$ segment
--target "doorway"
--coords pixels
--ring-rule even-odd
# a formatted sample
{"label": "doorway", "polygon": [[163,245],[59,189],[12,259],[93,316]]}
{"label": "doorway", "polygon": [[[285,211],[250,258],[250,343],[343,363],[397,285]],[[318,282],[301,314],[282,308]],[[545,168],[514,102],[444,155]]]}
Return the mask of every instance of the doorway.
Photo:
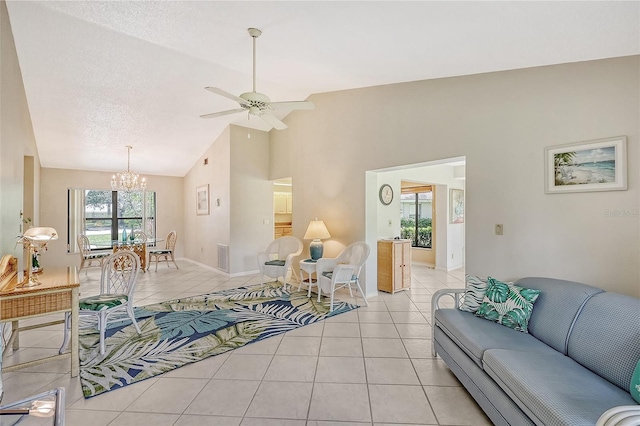
{"label": "doorway", "polygon": [[437,215],[436,216],[435,193],[435,185],[412,181],[408,181],[402,180],[401,185],[400,210],[400,238],[411,240],[412,254],[412,261],[422,263],[432,267],[435,266],[436,240],[435,236]]}
{"label": "doorway", "polygon": [[[465,189],[465,180],[466,158],[463,156],[447,159],[374,170],[365,172],[365,240],[371,248],[371,258],[377,258],[377,240],[400,237],[402,230],[401,202],[402,198],[402,182],[411,182],[431,187],[432,230],[431,239],[432,248],[426,250],[434,257],[430,259],[421,259],[416,255],[411,261],[432,265],[438,270],[449,271],[464,267],[464,222],[458,223],[449,221],[449,196],[451,189]],[[366,283],[377,283],[377,262],[366,262]],[[379,190],[382,185],[391,185],[394,195],[390,204],[382,203],[379,198]],[[366,295],[376,294],[376,290],[367,284]]]}
{"label": "doorway", "polygon": [[290,177],[275,180],[273,186],[274,226],[274,239],[279,237],[292,235],[293,203],[292,184],[292,180]]}

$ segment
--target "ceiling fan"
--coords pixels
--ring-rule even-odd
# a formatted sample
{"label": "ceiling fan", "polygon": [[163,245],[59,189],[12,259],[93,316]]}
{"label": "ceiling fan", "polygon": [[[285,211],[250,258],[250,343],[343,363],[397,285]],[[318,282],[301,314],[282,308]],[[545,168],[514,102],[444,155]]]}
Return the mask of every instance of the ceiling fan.
{"label": "ceiling fan", "polygon": [[253,91],[236,96],[220,88],[208,86],[204,88],[211,92],[235,101],[239,103],[239,108],[202,115],[201,118],[213,118],[246,111],[251,115],[258,116],[268,124],[274,128],[279,130],[288,128],[286,124],[272,114],[274,110],[278,109],[297,110],[309,110],[315,108],[314,103],[307,101],[295,101],[271,102],[268,96],[256,91],[256,39],[262,34],[261,30],[249,27],[248,31],[253,40]]}

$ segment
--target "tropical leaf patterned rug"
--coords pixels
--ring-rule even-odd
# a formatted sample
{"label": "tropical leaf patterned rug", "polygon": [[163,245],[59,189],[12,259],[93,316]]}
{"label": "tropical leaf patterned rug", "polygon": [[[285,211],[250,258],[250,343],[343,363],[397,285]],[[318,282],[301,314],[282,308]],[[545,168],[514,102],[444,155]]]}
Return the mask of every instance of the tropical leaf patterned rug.
{"label": "tropical leaf patterned rug", "polygon": [[358,307],[344,302],[336,302],[333,312],[329,312],[329,298],[323,297],[319,303],[315,297],[307,298],[307,291],[284,290],[282,283],[275,282],[232,289],[135,308],[135,314],[142,332],[139,336],[130,320],[126,316],[120,321],[110,323],[106,333],[106,352],[101,356],[99,349],[99,334],[96,328],[81,328],[79,337],[80,355],[80,376],[84,397],[88,398],[150,378],[182,366],[277,335],[351,310]]}

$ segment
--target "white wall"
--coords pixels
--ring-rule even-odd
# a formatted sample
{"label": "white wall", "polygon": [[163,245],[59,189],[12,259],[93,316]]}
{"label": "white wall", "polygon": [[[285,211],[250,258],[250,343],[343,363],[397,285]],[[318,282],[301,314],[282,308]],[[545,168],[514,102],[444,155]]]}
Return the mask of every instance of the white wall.
{"label": "white wall", "polygon": [[[271,177],[291,176],[296,184],[294,206],[299,222],[294,223],[293,234],[301,237],[305,221],[316,215],[324,219],[335,242],[325,245],[329,257],[341,246],[371,235],[366,205],[377,198],[377,189],[364,179],[367,171],[462,156],[466,157],[466,207],[465,230],[466,270],[481,275],[493,275],[506,279],[536,275],[575,280],[636,296],[640,296],[640,218],[634,215],[611,217],[606,211],[639,211],[640,56],[603,60],[399,84],[312,95],[316,109],[289,115],[285,120],[290,128],[271,134]],[[545,194],[543,151],[546,146],[603,138],[625,134],[628,139],[628,191],[563,194]],[[493,235],[495,223],[504,223],[504,236]]]}
{"label": "white wall", "polygon": [[[67,208],[69,188],[98,189],[110,190],[111,173],[77,170],[41,168],[41,187],[40,202],[43,207],[40,214],[41,226],[52,226],[58,231],[59,239],[49,244],[47,252],[40,258],[44,268],[48,265],[57,266],[80,266],[80,254],[67,254],[68,224]],[[183,179],[178,177],[171,177],[151,175],[145,175],[147,182],[147,190],[156,192],[156,206],[157,210],[156,233],[159,238],[163,238],[172,230],[176,230],[178,237],[175,254],[177,258],[184,257],[184,249],[187,244],[182,237],[183,231]]]}

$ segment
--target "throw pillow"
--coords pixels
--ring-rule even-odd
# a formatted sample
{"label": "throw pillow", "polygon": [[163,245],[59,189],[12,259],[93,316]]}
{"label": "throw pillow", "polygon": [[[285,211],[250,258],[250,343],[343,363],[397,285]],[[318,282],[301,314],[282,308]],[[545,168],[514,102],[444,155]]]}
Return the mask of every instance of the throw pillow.
{"label": "throw pillow", "polygon": [[475,313],[475,315],[495,322],[522,332],[528,333],[528,323],[533,309],[533,305],[540,293],[540,290],[529,289],[514,285],[501,282],[489,276],[487,288],[482,304]]}
{"label": "throw pillow", "polygon": [[640,360],[639,360],[634,371],[631,381],[630,388],[630,392],[632,397],[640,404]]}
{"label": "throw pillow", "polygon": [[487,280],[484,280],[476,276],[467,274],[465,277],[465,284],[466,289],[463,302],[459,309],[468,312],[475,313],[482,303],[484,298],[488,283]]}

